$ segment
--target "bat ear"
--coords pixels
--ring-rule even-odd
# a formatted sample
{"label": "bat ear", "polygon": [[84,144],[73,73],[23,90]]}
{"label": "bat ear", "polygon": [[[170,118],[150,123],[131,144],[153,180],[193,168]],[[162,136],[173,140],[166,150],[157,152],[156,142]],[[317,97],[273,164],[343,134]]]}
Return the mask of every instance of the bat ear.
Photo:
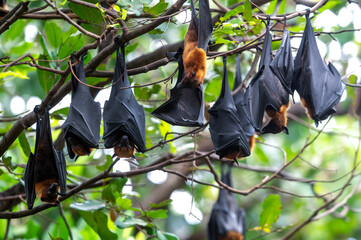
{"label": "bat ear", "polygon": [[282,126],[282,131],[288,135],[289,135],[288,128],[286,126]]}

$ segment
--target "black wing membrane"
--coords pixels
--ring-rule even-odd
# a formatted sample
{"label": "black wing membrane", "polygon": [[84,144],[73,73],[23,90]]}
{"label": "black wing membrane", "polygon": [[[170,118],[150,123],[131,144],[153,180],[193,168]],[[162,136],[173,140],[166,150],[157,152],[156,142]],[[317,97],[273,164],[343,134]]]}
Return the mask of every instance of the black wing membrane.
{"label": "black wing membrane", "polygon": [[184,68],[182,58],[182,50],[178,50],[178,52],[174,53],[167,54],[168,59],[175,59],[178,63],[179,68],[177,82],[174,88],[170,90],[170,99],[164,103],[152,112],[152,116],[153,115],[173,125],[194,127],[203,125],[204,119],[204,89],[202,85],[196,88],[181,87],[179,83],[181,82],[184,77]]}
{"label": "black wing membrane", "polygon": [[[78,60],[73,53],[71,56],[71,63],[76,65],[73,66],[75,77],[72,73],[72,98],[68,116],[62,127],[65,133],[64,137],[66,141],[69,155],[70,158],[74,158],[75,154],[72,150],[69,138],[75,138],[83,145],[88,148],[97,148],[99,144],[101,117],[101,110],[100,103],[94,101],[86,85],[86,81],[83,63],[83,56]],[[76,78],[78,78],[83,84],[79,83]]]}
{"label": "black wing membrane", "polygon": [[[237,93],[233,95],[234,102],[237,109],[239,120],[241,124],[242,129],[247,137],[251,137],[253,136],[255,132],[254,128],[251,123],[247,117],[249,114],[246,113],[248,110],[246,106],[245,97],[245,91],[244,89],[240,89]],[[236,59],[236,71],[234,84],[233,89],[233,91],[237,89],[241,83],[242,79],[241,75],[240,56],[241,55],[237,54]]]}
{"label": "black wing membrane", "polygon": [[248,110],[247,113],[250,120],[256,131],[266,133],[262,128],[262,123],[264,115],[266,109],[270,109],[274,111],[279,111],[284,104],[288,106],[289,102],[289,94],[283,86],[281,82],[273,72],[270,67],[272,59],[272,42],[270,33],[268,25],[266,25],[266,32],[263,47],[262,54],[259,66],[259,70],[251,81],[246,91],[246,102]]}
{"label": "black wing membrane", "polygon": [[[245,239],[246,231],[246,215],[244,209],[238,207],[236,200],[232,192],[224,188],[222,188],[219,193],[219,196],[216,203],[213,206],[210,219],[208,223],[208,240],[231,239]],[[222,182],[232,187],[231,174],[231,166],[230,164],[227,171],[224,170],[226,164],[222,162],[222,174],[221,178]]]}
{"label": "black wing membrane", "polygon": [[[136,149],[140,152],[146,152],[145,133],[145,115],[143,106],[139,105],[131,89],[127,73],[125,62],[125,53],[124,46],[119,46],[118,44],[117,37],[114,41],[116,45],[117,56],[113,84],[109,100],[105,102],[103,115],[104,123],[104,131],[105,147],[109,148],[113,147],[118,140],[124,135],[127,135],[135,145]],[[121,48],[121,53],[119,53],[119,47]]]}
{"label": "black wing membrane", "polygon": [[213,106],[208,110],[209,114],[209,119],[211,138],[215,148],[216,154],[218,154],[221,159],[226,156],[232,152],[239,152],[241,151],[244,156],[250,156],[250,150],[248,142],[246,137],[241,127],[241,124],[238,118],[238,113],[229,87],[227,73],[226,63],[227,59],[223,58],[224,69],[223,70],[222,89],[219,97]]}
{"label": "black wing membrane", "polygon": [[[199,20],[197,21],[198,25],[197,24],[198,34],[198,48],[202,48],[205,52],[207,51],[207,47],[211,37],[213,29],[211,13],[210,14],[209,0],[199,0]],[[196,17],[194,4],[192,0],[191,0],[192,10],[192,18]]]}
{"label": "black wing membrane", "polygon": [[292,90],[296,90],[300,96],[303,104],[307,108],[309,116],[315,121],[317,127],[319,122],[326,119],[330,115],[336,112],[334,107],[340,100],[345,87],[344,83],[341,81],[341,77],[335,67],[330,63],[328,65],[323,61],[319,52],[311,23],[309,17],[309,9],[306,15],[306,25],[303,37],[294,62],[295,66],[292,83]]}
{"label": "black wing membrane", "polygon": [[288,30],[284,29],[283,35],[282,39],[281,44],[275,55],[275,56],[270,65],[271,68],[274,73],[281,82],[282,84],[289,94],[292,94],[291,86],[292,78],[294,67],[294,60],[292,55],[292,51],[290,41],[290,34]]}
{"label": "black wing membrane", "polygon": [[36,196],[35,185],[45,181],[52,181],[59,184],[60,188],[60,195],[66,195],[66,164],[64,155],[62,151],[57,151],[54,146],[52,141],[49,114],[47,107],[42,115],[38,115],[38,106],[36,106],[34,110],[37,118],[36,135],[35,149],[34,154],[30,153],[24,176],[25,188],[28,209],[32,209]]}

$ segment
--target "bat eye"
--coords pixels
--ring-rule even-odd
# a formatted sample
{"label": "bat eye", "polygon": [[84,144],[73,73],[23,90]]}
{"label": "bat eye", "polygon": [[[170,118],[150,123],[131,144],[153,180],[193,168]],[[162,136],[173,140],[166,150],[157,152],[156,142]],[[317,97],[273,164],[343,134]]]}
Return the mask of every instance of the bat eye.
{"label": "bat eye", "polygon": [[45,198],[43,197],[40,198],[41,201],[45,201]]}
{"label": "bat eye", "polygon": [[193,77],[196,75],[195,71],[192,71],[191,74],[192,78]]}

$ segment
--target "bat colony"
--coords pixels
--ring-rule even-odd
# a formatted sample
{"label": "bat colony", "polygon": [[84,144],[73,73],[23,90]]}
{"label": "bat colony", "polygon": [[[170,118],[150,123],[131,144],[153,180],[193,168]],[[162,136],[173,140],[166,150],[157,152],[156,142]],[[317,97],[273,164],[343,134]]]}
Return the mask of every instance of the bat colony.
{"label": "bat colony", "polygon": [[[269,28],[269,18],[266,24],[266,29],[259,69],[246,89],[241,89],[232,96],[227,77],[227,58],[223,57],[223,73],[221,93],[214,105],[208,110],[209,114],[210,135],[216,152],[220,159],[224,158],[236,161],[237,159],[249,156],[255,144],[255,131],[262,133],[288,133],[287,124],[287,110],[290,104],[289,97],[296,90],[300,96],[302,104],[307,110],[308,115],[317,124],[335,112],[334,106],[339,102],[345,87],[338,72],[331,63],[327,65],[320,56],[309,17],[309,9],[306,15],[306,25],[302,40],[295,59],[292,57],[289,31],[284,29],[281,45],[273,58],[272,55],[272,39]],[[185,37],[184,48],[172,53],[167,54],[169,60],[178,62],[179,69],[177,82],[170,95],[170,99],[152,112],[153,115],[173,125],[193,127],[204,125],[204,92],[203,83],[206,73],[206,56],[207,48],[212,32],[212,22],[208,0],[199,0],[199,18],[191,0],[192,19]],[[114,156],[121,158],[133,158],[135,151],[146,152],[144,108],[137,102],[131,89],[126,69],[124,45],[118,45],[117,37],[115,40],[117,56],[112,88],[109,99],[105,103],[103,112],[104,130],[103,138],[105,148],[114,148]],[[37,194],[41,201],[59,205],[58,196],[66,194],[66,166],[63,152],[55,150],[52,141],[48,107],[41,115],[37,106],[34,110],[37,120],[35,152],[30,154],[24,177],[28,209],[32,208]],[[88,155],[99,146],[101,115],[100,104],[94,101],[86,84],[83,62],[83,56],[78,57],[71,55],[72,75],[72,99],[67,119],[63,125],[64,137],[70,158]],[[208,227],[209,239],[245,239],[245,211],[238,208],[232,193],[223,188],[214,206]],[[241,85],[240,55],[236,56],[236,75],[233,91]],[[222,164],[222,181],[231,187],[231,164],[225,172],[226,164]],[[265,112],[268,117],[268,123],[264,124]]]}

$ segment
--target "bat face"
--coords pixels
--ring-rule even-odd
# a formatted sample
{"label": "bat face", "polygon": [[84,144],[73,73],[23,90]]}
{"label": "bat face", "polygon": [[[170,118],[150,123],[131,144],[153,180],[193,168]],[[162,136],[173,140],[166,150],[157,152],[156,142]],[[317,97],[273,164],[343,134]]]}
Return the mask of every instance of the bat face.
{"label": "bat face", "polygon": [[35,192],[42,202],[48,202],[46,203],[56,204],[58,200],[58,195],[60,188],[58,180],[54,179],[49,179],[35,184]]}
{"label": "bat face", "polygon": [[91,148],[84,143],[82,143],[82,142],[79,138],[74,136],[71,136],[67,138],[67,139],[71,146],[72,151],[77,155],[80,156],[85,156],[85,155],[89,156],[93,149],[94,148]]}
{"label": "bat face", "polygon": [[117,157],[122,158],[130,158],[134,155],[135,147],[134,145],[125,134],[115,143],[114,150],[114,151]]}
{"label": "bat face", "polygon": [[289,107],[289,104],[284,104],[286,105],[282,105],[279,111],[275,111],[275,110],[269,107],[266,108],[266,112],[267,114],[271,119],[271,121],[262,129],[262,133],[271,133],[276,134],[282,132],[282,131],[288,134],[287,121],[287,111]]}

